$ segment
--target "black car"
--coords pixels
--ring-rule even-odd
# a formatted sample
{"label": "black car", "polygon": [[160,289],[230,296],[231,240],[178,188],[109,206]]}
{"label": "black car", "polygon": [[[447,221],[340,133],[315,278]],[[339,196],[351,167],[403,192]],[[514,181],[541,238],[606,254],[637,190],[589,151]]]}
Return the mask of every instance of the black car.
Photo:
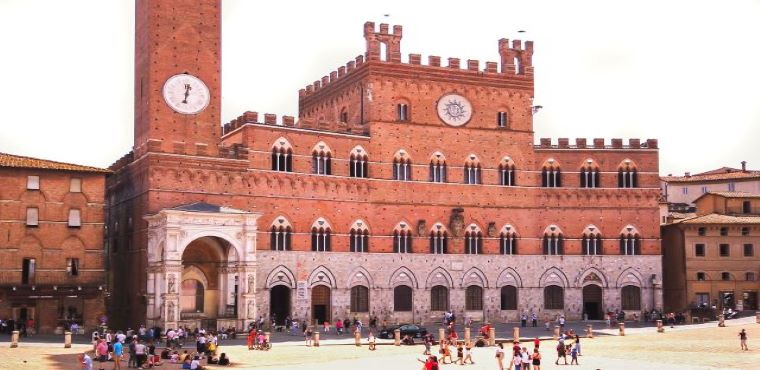
{"label": "black car", "polygon": [[428,333],[425,328],[414,324],[402,324],[400,325],[387,327],[386,329],[380,331],[379,336],[381,338],[390,339],[394,338],[394,333],[396,329],[400,329],[400,335],[403,340],[404,336],[408,335],[413,338],[420,338],[424,336]]}

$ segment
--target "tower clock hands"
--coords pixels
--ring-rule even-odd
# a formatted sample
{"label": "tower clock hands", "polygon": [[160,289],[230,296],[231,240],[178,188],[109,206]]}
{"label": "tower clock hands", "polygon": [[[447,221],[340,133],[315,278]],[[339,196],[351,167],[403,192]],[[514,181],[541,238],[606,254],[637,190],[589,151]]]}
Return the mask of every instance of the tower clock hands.
{"label": "tower clock hands", "polygon": [[188,104],[187,99],[189,96],[192,89],[191,85],[187,83],[185,85],[184,83],[185,90],[184,94],[184,98],[182,102],[184,104]]}

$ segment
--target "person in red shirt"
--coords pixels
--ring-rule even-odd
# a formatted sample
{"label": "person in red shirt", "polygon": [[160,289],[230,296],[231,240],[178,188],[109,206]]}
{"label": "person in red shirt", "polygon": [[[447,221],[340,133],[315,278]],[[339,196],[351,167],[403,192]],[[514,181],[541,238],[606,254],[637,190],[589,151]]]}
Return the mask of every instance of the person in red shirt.
{"label": "person in red shirt", "polygon": [[536,337],[534,340],[534,348],[538,349],[540,346],[540,342],[539,338]]}
{"label": "person in red shirt", "polygon": [[418,361],[424,364],[423,368],[421,369],[426,370],[439,370],[437,358],[435,355],[430,355],[426,360],[418,359]]}

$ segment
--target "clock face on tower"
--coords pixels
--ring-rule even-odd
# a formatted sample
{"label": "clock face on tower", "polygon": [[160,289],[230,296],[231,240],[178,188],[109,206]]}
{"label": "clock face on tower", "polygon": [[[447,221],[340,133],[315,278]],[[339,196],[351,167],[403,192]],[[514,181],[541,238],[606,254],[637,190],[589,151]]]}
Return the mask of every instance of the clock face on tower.
{"label": "clock face on tower", "polygon": [[445,123],[451,126],[461,126],[467,123],[472,118],[472,104],[464,97],[457,94],[446,94],[440,98],[437,104],[437,110],[439,118]]}
{"label": "clock face on tower", "polygon": [[210,95],[208,87],[198,78],[189,74],[178,74],[169,78],[165,83],[163,89],[163,96],[166,102],[174,111],[184,114],[196,114],[201,112],[208,106],[210,99]]}

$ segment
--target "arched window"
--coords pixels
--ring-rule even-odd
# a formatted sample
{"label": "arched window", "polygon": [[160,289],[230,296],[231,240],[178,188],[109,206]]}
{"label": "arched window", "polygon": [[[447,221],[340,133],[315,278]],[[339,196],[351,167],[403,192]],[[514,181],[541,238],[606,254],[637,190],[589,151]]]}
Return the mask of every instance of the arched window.
{"label": "arched window", "polygon": [[405,103],[398,103],[396,106],[396,113],[397,121],[408,121],[410,116],[409,111],[409,105]]}
{"label": "arched window", "polygon": [[465,242],[464,249],[466,254],[482,254],[482,250],[483,238],[481,229],[475,224],[471,224],[465,231],[464,244]]}
{"label": "arched window", "polygon": [[368,252],[369,242],[369,231],[366,223],[361,220],[356,220],[352,225],[349,234],[349,243],[351,252]]}
{"label": "arched window", "polygon": [[272,148],[272,156],[271,160],[272,170],[277,171],[288,172],[292,172],[292,159],[293,153],[292,148],[289,142],[285,138],[281,138],[276,140]]}
{"label": "arched window", "polygon": [[465,184],[481,184],[481,168],[480,163],[477,157],[472,153],[465,162],[464,167],[464,171],[463,178]]}
{"label": "arched window", "polygon": [[622,287],[621,291],[622,309],[625,310],[634,310],[638,311],[641,310],[641,292],[639,287],[630,285]]}
{"label": "arched window", "polygon": [[448,254],[448,234],[446,228],[442,224],[438,223],[433,226],[433,228],[430,233],[430,254]]}
{"label": "arched window", "polygon": [[640,255],[641,253],[640,239],[639,234],[637,229],[631,225],[627,225],[621,232],[620,237],[620,255]]}
{"label": "arched window", "polygon": [[637,170],[636,166],[630,159],[626,159],[619,165],[618,172],[618,188],[634,188],[638,187]]}
{"label": "arched window", "polygon": [[506,157],[502,159],[499,165],[500,185],[505,186],[516,186],[515,169],[515,165],[510,157]]}
{"label": "arched window", "polygon": [[347,108],[343,108],[340,113],[340,117],[339,118],[341,123],[347,123],[348,121],[348,115]]}
{"label": "arched window", "polygon": [[448,310],[449,306],[449,293],[448,288],[440,285],[436,285],[431,290],[431,311],[444,311]]}
{"label": "arched window", "polygon": [[311,246],[312,251],[330,251],[331,245],[331,228],[329,224],[324,219],[320,218],[312,225],[311,238]]}
{"label": "arched window", "polygon": [[564,290],[561,286],[551,285],[544,288],[544,309],[564,309]]}
{"label": "arched window", "polygon": [[291,245],[292,227],[286,218],[282,217],[277,217],[271,226],[270,233],[270,246],[271,250],[280,251],[292,250]]}
{"label": "arched window", "polygon": [[483,288],[475,285],[471,285],[466,288],[465,305],[465,309],[469,311],[475,311],[483,309]]}
{"label": "arched window", "polygon": [[350,154],[349,167],[349,177],[355,177],[364,178],[368,177],[368,156],[365,150],[362,147],[358,146],[352,150]]}
{"label": "arched window", "polygon": [[497,126],[501,128],[505,128],[508,127],[509,122],[508,121],[508,115],[506,111],[501,111],[497,112]]}
{"label": "arched window", "polygon": [[599,255],[603,254],[602,243],[602,239],[601,234],[598,228],[593,225],[589,225],[584,229],[581,244],[584,255]]}
{"label": "arched window", "polygon": [[439,152],[435,152],[431,158],[430,163],[430,176],[429,180],[432,182],[444,183],[447,182],[447,170],[445,157]]}
{"label": "arched window", "polygon": [[200,281],[193,279],[189,279],[182,282],[180,304],[181,312],[190,312],[195,313],[204,311],[205,290],[203,285]]}
{"label": "arched window", "polygon": [[351,288],[350,307],[351,312],[369,312],[369,290],[367,287],[358,285]]}
{"label": "arched window", "polygon": [[394,228],[393,237],[393,249],[395,253],[412,253],[412,243],[413,237],[412,230],[406,222],[401,222]]}
{"label": "arched window", "polygon": [[331,175],[331,152],[328,146],[322,142],[319,142],[314,148],[312,154],[312,159],[313,173],[318,174],[327,175]]}
{"label": "arched window", "polygon": [[554,188],[555,187],[561,187],[561,172],[559,164],[553,159],[551,158],[546,161],[542,167],[542,186]]}
{"label": "arched window", "polygon": [[545,255],[564,255],[563,239],[563,235],[560,229],[556,225],[551,225],[544,230],[543,243],[543,251]]}
{"label": "arched window", "polygon": [[394,288],[394,312],[405,312],[412,311],[412,296],[413,292],[411,287],[405,285],[401,285]]}
{"label": "arched window", "polygon": [[399,150],[394,157],[393,162],[393,179],[403,181],[411,181],[412,177],[412,169],[411,160],[408,154],[403,150]]}
{"label": "arched window", "polygon": [[507,285],[501,288],[500,300],[501,304],[501,310],[517,310],[517,289],[515,286]]}
{"label": "arched window", "polygon": [[583,166],[581,167],[580,172],[580,188],[596,188],[600,187],[599,166],[591,159],[587,159]]}
{"label": "arched window", "polygon": [[517,235],[515,230],[513,226],[508,224],[503,227],[500,233],[500,246],[501,254],[512,255],[518,254],[517,243]]}

